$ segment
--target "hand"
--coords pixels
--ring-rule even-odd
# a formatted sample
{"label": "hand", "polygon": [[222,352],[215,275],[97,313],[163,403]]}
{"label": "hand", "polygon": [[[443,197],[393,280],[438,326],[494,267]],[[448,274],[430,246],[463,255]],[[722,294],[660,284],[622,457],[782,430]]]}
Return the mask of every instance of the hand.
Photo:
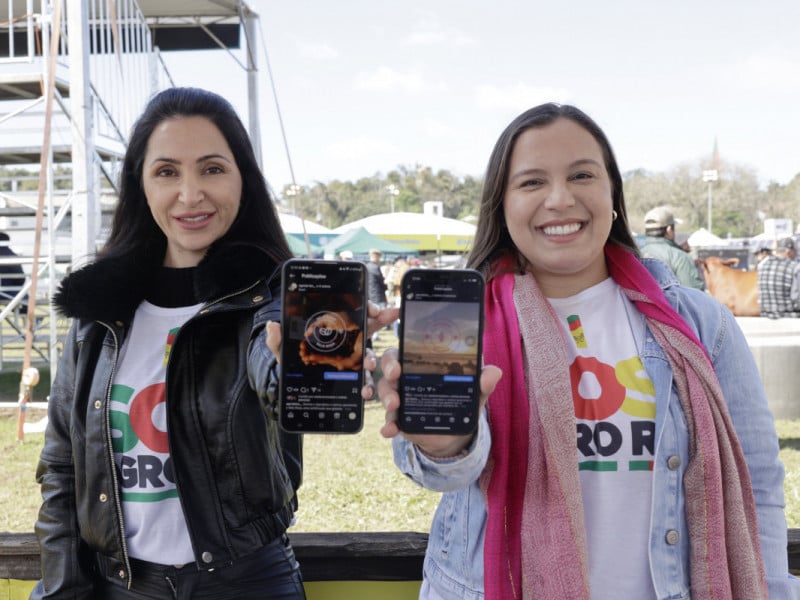
{"label": "hand", "polygon": [[367,327],[369,336],[396,321],[399,317],[399,308],[395,307],[388,307],[381,309],[374,303],[368,301],[368,323]]}
{"label": "hand", "polygon": [[275,357],[279,365],[280,363],[280,354],[282,339],[281,327],[279,322],[272,321],[268,321],[266,325],[266,345]]}
{"label": "hand", "polygon": [[[469,446],[473,438],[472,434],[464,436],[420,434],[406,434],[401,432],[397,424],[397,411],[399,407],[399,395],[397,391],[398,382],[401,372],[401,366],[397,359],[397,349],[392,348],[385,351],[381,359],[381,365],[383,376],[378,384],[378,394],[384,406],[386,412],[385,423],[380,432],[384,437],[391,438],[399,434],[417,446],[428,456],[445,458],[456,455]],[[486,402],[496,386],[503,372],[496,366],[490,365],[484,367],[481,372],[480,383],[481,392],[479,410],[483,410]]]}

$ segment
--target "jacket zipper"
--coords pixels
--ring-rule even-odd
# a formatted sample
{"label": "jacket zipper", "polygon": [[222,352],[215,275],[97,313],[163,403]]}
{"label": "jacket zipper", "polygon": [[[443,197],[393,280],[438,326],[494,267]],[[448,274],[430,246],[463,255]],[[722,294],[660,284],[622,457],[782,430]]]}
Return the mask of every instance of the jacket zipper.
{"label": "jacket zipper", "polygon": [[113,495],[118,516],[119,532],[122,548],[123,560],[128,577],[126,589],[130,590],[132,586],[132,573],[128,553],[127,542],[125,534],[124,515],[122,508],[115,458],[113,448],[110,419],[111,389],[119,358],[119,340],[113,326],[101,321],[99,323],[107,328],[113,337],[114,345],[114,360],[106,387],[105,409],[104,413],[106,439],[111,467]]}

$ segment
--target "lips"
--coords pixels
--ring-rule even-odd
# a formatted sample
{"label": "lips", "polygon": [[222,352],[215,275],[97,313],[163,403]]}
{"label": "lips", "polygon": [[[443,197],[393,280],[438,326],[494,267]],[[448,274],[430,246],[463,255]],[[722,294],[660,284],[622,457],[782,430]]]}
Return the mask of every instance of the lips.
{"label": "lips", "polygon": [[198,223],[206,220],[211,217],[212,213],[204,213],[202,214],[192,215],[176,216],[175,218],[179,221],[187,223]]}

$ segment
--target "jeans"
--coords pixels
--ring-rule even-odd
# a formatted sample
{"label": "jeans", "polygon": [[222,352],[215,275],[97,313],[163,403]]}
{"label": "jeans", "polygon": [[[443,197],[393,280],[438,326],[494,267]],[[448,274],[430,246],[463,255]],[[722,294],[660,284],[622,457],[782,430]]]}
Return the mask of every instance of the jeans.
{"label": "jeans", "polygon": [[178,567],[162,565],[131,559],[133,585],[131,591],[115,579],[113,573],[102,574],[103,568],[98,571],[94,585],[94,597],[106,600],[142,600],[146,599],[207,600],[306,600],[299,567],[287,538],[283,537],[271,542],[258,551],[235,562],[229,566],[210,570],[198,570],[194,564]]}

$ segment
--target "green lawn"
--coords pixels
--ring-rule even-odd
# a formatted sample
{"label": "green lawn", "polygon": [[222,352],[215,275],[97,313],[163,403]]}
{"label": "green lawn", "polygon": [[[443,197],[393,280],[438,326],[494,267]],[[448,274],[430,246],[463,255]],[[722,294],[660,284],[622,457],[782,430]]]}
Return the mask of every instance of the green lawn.
{"label": "green lawn", "polygon": [[[427,531],[440,494],[424,491],[399,473],[392,462],[391,443],[380,436],[379,429],[385,417],[379,402],[366,402],[364,429],[356,435],[306,435],[304,481],[299,494],[300,508],[294,530],[306,532],[359,531]],[[39,490],[33,478],[43,439],[42,433],[28,433],[22,443],[16,441],[17,414],[15,410],[0,411],[0,454],[3,458],[2,485],[0,491],[0,531],[24,532],[32,530],[40,500]],[[792,528],[800,528],[800,420],[776,422],[781,446],[780,455],[786,468],[785,486],[788,524]],[[20,374],[2,372],[0,376],[0,398],[16,400]],[[44,399],[49,375],[43,370],[42,381],[35,391],[34,399]],[[376,345],[378,352],[395,340],[387,330]],[[27,420],[33,423],[42,416],[41,411],[29,410]]]}

